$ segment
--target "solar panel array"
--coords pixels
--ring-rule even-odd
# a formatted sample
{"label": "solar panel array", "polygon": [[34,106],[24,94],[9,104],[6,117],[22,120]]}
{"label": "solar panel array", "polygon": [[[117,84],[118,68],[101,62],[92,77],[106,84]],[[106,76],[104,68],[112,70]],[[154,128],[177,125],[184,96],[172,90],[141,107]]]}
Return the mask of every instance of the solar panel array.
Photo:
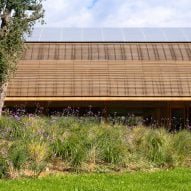
{"label": "solar panel array", "polygon": [[31,36],[27,37],[27,41],[32,42],[191,42],[191,28],[35,28]]}

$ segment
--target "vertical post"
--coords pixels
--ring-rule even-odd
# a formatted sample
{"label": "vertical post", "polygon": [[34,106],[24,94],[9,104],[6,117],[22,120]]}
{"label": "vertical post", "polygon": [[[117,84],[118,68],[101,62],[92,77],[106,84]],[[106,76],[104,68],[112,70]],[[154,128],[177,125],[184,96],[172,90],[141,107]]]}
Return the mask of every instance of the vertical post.
{"label": "vertical post", "polygon": [[189,128],[189,107],[187,106],[185,106],[185,128]]}
{"label": "vertical post", "polygon": [[157,108],[156,111],[156,121],[157,125],[159,125],[160,127],[161,123],[161,108]]}
{"label": "vertical post", "polygon": [[108,108],[107,103],[108,102],[104,101],[104,107],[103,112],[104,122],[108,123]]}
{"label": "vertical post", "polygon": [[171,112],[171,107],[170,103],[167,103],[167,128],[170,129],[171,129],[172,125]]}
{"label": "vertical post", "polygon": [[190,128],[191,122],[191,109],[189,104],[188,109],[188,127],[186,127],[190,129],[191,127]]}

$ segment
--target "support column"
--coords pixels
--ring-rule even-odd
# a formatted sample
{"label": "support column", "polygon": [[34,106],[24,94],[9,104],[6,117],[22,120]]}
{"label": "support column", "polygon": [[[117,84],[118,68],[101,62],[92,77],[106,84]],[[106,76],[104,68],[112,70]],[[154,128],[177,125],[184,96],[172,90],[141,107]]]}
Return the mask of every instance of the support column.
{"label": "support column", "polygon": [[168,129],[171,129],[172,126],[171,121],[172,121],[171,116],[172,118],[171,111],[171,104],[169,103],[167,103],[167,124],[166,124]]}
{"label": "support column", "polygon": [[107,123],[108,121],[108,105],[107,101],[104,101],[104,106],[102,114],[103,117],[105,122]]}

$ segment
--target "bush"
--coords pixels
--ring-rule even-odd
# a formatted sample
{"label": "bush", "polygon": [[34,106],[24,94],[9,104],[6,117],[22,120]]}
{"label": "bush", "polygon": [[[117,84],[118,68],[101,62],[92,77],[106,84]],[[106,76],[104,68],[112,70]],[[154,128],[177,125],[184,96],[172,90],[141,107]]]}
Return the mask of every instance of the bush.
{"label": "bush", "polygon": [[72,135],[67,138],[67,139],[62,141],[62,140],[59,139],[55,141],[52,146],[53,152],[56,156],[60,157],[65,161],[70,163],[72,167],[77,167],[81,166],[82,162],[86,162],[85,161],[87,157],[87,148],[85,144],[84,145],[84,140],[79,137],[75,135]]}
{"label": "bush", "polygon": [[191,161],[190,161],[191,157],[191,135],[190,131],[184,130],[181,131],[176,134],[174,134],[172,142],[173,152],[175,156],[178,163],[190,162],[188,165],[191,165]]}
{"label": "bush", "polygon": [[8,155],[8,159],[9,161],[15,169],[20,170],[25,164],[28,158],[26,147],[21,144],[22,143],[17,142],[15,143],[10,147]]}
{"label": "bush", "polygon": [[44,117],[40,117],[36,116],[32,117],[25,117],[25,116],[21,118],[20,122],[22,125],[22,129],[23,129],[22,133],[22,137],[21,137],[25,142],[25,140],[30,141],[37,140],[42,140],[46,138],[45,136],[46,134],[46,129],[50,124],[48,119]]}
{"label": "bush", "polygon": [[28,154],[30,159],[35,162],[38,163],[45,161],[49,155],[49,150],[47,144],[43,142],[39,141],[33,141],[27,144],[27,148]]}
{"label": "bush", "polygon": [[21,124],[17,120],[12,117],[7,117],[7,116],[5,117],[1,117],[0,120],[0,138],[9,140],[13,140],[18,138],[18,137],[22,135],[21,128],[20,129]]}
{"label": "bush", "polygon": [[[138,142],[137,146],[138,152],[147,159],[154,164],[158,166],[172,166],[173,164],[173,160],[172,153],[170,145],[171,139],[170,135],[163,129],[150,129],[146,131],[145,132],[145,133],[137,139],[137,137],[135,137],[137,144]],[[144,131],[145,130],[141,131],[144,132]]]}
{"label": "bush", "polygon": [[0,157],[0,178],[4,178],[8,176],[8,167],[9,169],[8,164],[6,160],[6,159],[1,156]]}
{"label": "bush", "polygon": [[128,146],[125,142],[123,135],[123,130],[122,132],[121,126],[116,126],[112,127],[105,127],[102,131],[101,135],[97,137],[99,153],[101,155],[99,156],[102,161],[107,163],[124,165],[126,161],[126,159],[128,152]]}
{"label": "bush", "polygon": [[[26,171],[35,171],[35,174],[40,173],[46,166],[50,168],[57,164],[66,166],[75,170],[82,169],[88,169],[94,170],[98,169],[101,171],[107,169],[136,169],[143,169],[155,167],[169,167],[177,165],[186,166],[191,166],[191,135],[190,131],[183,130],[175,134],[171,134],[163,129],[152,129],[148,127],[140,126],[128,128],[127,124],[132,126],[136,124],[133,118],[126,122],[126,125],[121,125],[118,123],[113,124],[105,123],[98,118],[88,117],[80,117],[76,118],[71,116],[65,117],[54,116],[49,118],[36,116],[32,117],[23,116],[19,120],[12,117],[2,117],[0,120],[0,157],[0,169],[0,177],[5,177],[8,173],[12,172],[19,176]],[[55,169],[63,169],[61,166]]]}
{"label": "bush", "polygon": [[136,158],[141,158],[141,160],[147,160],[152,163],[156,166],[170,166],[174,165],[174,160],[172,155],[171,146],[171,136],[168,132],[163,129],[154,129],[143,127],[133,128],[132,133],[130,140],[131,149],[130,151],[136,155]]}

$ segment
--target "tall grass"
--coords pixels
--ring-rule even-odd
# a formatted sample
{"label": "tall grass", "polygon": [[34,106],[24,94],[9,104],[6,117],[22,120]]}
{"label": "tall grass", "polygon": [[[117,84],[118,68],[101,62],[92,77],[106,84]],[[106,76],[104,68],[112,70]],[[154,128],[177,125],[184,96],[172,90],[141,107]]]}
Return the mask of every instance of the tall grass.
{"label": "tall grass", "polygon": [[41,117],[37,116],[29,117],[25,116],[18,119],[11,117],[2,117],[0,120],[0,177],[10,176],[15,170],[19,176],[24,176],[27,174],[38,174],[46,169],[50,171],[54,169],[68,170],[103,171],[114,169],[123,170],[129,170],[133,169],[156,168],[168,168],[178,166],[191,166],[191,132],[184,130],[173,135],[164,129],[160,128],[151,128],[138,125],[132,128],[117,123],[113,124],[105,123],[95,118],[91,117],[87,118],[83,117]]}
{"label": "tall grass", "polygon": [[178,164],[176,165],[183,164],[186,166],[191,166],[191,135],[190,131],[186,130],[183,130],[174,135],[172,142],[172,149],[174,153],[176,160]]}
{"label": "tall grass", "polygon": [[138,145],[137,144],[137,149],[141,154],[144,157],[155,165],[158,166],[165,166],[165,165],[169,166],[173,165],[173,157],[172,155],[170,143],[171,143],[171,138],[170,134],[163,129],[157,129],[159,130],[153,129],[149,129],[151,130],[147,130],[142,136]]}

